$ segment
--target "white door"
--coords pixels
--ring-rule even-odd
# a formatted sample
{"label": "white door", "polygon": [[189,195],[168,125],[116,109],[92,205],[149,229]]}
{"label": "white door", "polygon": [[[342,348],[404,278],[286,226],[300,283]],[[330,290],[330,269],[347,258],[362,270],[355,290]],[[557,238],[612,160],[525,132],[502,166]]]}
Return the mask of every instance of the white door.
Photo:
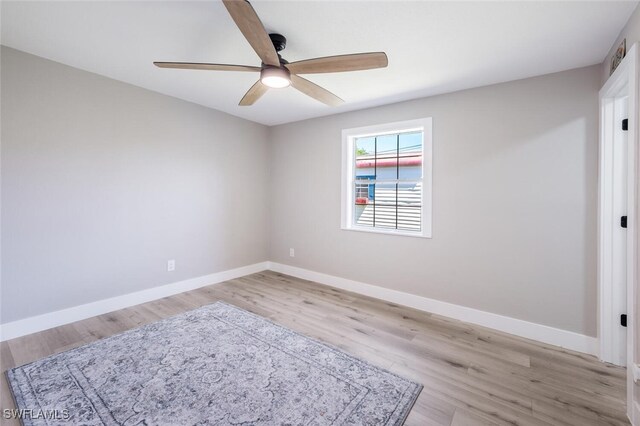
{"label": "white door", "polygon": [[612,278],[613,313],[615,326],[613,332],[614,345],[619,350],[615,351],[617,359],[612,360],[616,365],[626,366],[627,338],[626,334],[627,328],[621,325],[620,316],[627,313],[627,229],[622,226],[622,217],[627,215],[628,194],[627,189],[628,153],[627,136],[628,132],[623,130],[622,125],[623,120],[627,118],[628,104],[628,97],[624,96],[615,99],[614,104],[615,111],[613,149],[613,222],[612,226],[613,234],[612,261],[613,271]]}

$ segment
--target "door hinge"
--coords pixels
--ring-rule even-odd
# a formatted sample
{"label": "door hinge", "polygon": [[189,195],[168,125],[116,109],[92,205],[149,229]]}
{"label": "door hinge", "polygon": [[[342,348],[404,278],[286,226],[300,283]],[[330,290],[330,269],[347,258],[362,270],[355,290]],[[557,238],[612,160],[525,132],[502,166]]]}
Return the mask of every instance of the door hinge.
{"label": "door hinge", "polygon": [[628,131],[628,119],[623,119],[622,122],[622,130],[624,131]]}
{"label": "door hinge", "polygon": [[620,226],[623,228],[627,228],[627,216],[625,215],[626,216],[621,216],[620,222]]}
{"label": "door hinge", "polygon": [[621,326],[626,327],[627,327],[627,314],[621,314],[620,319]]}

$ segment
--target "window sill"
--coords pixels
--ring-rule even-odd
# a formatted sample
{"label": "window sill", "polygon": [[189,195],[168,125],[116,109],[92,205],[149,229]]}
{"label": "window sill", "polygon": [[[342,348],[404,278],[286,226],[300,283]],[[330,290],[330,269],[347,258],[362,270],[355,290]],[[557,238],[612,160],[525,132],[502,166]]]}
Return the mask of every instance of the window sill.
{"label": "window sill", "polygon": [[349,231],[353,231],[365,233],[376,234],[380,234],[406,237],[421,238],[432,239],[431,235],[426,233],[425,231],[417,232],[409,232],[394,230],[377,229],[356,227],[346,227],[342,226],[340,230]]}

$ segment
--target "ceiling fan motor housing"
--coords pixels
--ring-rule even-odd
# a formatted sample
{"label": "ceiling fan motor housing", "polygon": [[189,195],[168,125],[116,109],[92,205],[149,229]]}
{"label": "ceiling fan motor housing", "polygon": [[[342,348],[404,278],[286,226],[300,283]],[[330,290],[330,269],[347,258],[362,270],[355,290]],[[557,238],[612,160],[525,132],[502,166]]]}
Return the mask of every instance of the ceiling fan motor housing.
{"label": "ceiling fan motor housing", "polygon": [[273,44],[276,51],[279,52],[285,49],[286,47],[286,39],[283,35],[275,33],[271,33],[273,34],[269,34],[269,38],[270,38]]}

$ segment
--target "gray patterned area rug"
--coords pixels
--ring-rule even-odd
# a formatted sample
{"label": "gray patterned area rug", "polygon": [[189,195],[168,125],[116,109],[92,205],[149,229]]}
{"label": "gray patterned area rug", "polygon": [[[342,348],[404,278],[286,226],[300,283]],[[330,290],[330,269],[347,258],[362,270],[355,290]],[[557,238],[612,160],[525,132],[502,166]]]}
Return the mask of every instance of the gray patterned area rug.
{"label": "gray patterned area rug", "polygon": [[27,425],[77,424],[90,425],[402,425],[421,390],[422,386],[248,312],[221,302],[206,306],[10,370],[7,374],[18,408],[33,411],[21,421]]}

